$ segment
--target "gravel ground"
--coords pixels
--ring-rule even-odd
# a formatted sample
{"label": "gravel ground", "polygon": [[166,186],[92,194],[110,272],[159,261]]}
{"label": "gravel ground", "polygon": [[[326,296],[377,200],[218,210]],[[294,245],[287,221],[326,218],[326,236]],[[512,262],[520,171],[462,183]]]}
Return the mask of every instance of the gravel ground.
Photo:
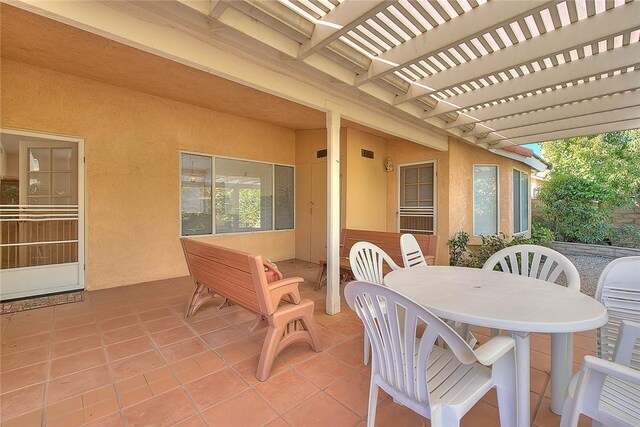
{"label": "gravel ground", "polygon": [[603,270],[614,258],[580,255],[565,255],[576,267],[580,274],[581,282],[581,292],[594,297],[599,276]]}

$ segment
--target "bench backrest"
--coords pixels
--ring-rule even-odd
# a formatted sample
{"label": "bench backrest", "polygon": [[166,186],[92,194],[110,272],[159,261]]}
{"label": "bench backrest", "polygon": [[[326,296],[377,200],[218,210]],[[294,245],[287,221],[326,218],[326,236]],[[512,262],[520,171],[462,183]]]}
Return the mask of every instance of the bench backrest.
{"label": "bench backrest", "polygon": [[[400,245],[400,237],[402,233],[373,231],[350,229],[342,229],[341,242],[342,248],[341,253],[341,257],[348,257],[352,246],[359,241],[366,241],[374,244],[384,250],[398,265],[403,266],[403,260]],[[414,235],[426,259],[433,256],[434,260],[437,256],[437,244],[438,236],[433,235],[415,234]],[[430,264],[434,261],[429,261]]]}
{"label": "bench backrest", "polygon": [[272,315],[278,306],[274,307],[269,296],[268,286],[261,256],[238,251],[187,238],[181,238],[182,244],[190,274],[196,282],[205,285],[219,295],[227,298],[233,302],[252,312],[267,315]]}

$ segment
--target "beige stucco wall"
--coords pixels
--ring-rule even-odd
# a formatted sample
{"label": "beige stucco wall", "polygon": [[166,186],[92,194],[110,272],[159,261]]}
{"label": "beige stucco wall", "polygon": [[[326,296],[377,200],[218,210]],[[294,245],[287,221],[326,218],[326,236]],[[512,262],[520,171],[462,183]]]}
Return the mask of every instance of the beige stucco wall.
{"label": "beige stucco wall", "polygon": [[[387,140],[358,130],[348,128],[346,140],[346,176],[342,176],[346,184],[345,204],[346,214],[346,228],[380,231],[385,231],[387,218],[386,195],[386,173],[384,167],[384,160],[387,155]],[[374,159],[362,157],[361,153],[362,149],[374,151]]]}
{"label": "beige stucco wall", "polygon": [[[86,173],[87,289],[98,289],[187,274],[179,241],[179,154],[180,150],[290,164],[295,164],[295,131],[273,125],[217,112],[25,64],[2,59],[1,126],[80,137],[85,139]],[[295,233],[290,231],[218,236],[206,238],[214,242],[261,254],[276,261],[295,257]]]}
{"label": "beige stucco wall", "polygon": [[[451,189],[456,189],[451,191],[449,216],[450,236],[461,229],[472,235],[473,229],[473,166],[477,164],[497,165],[499,176],[498,198],[499,202],[499,231],[511,236],[513,232],[513,169],[517,169],[528,174],[531,168],[523,163],[494,154],[484,149],[450,138],[449,149],[450,178],[449,183]],[[482,243],[480,237],[471,236],[470,244],[476,244]]]}
{"label": "beige stucco wall", "polygon": [[387,198],[387,231],[398,232],[398,188],[400,166],[410,164],[435,161],[436,179],[436,234],[440,236],[439,241],[438,257],[436,264],[448,264],[448,250],[446,246],[447,235],[449,234],[449,208],[450,204],[449,193],[449,157],[448,152],[439,151],[420,145],[404,141],[389,141],[387,148],[387,153],[394,165],[394,171],[386,174]]}

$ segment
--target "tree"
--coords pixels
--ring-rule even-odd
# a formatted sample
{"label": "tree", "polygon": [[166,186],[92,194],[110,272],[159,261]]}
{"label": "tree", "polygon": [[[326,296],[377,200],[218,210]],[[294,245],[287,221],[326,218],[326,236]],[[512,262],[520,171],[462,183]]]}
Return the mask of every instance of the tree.
{"label": "tree", "polygon": [[594,243],[602,241],[608,234],[610,227],[610,218],[612,207],[604,202],[610,195],[604,185],[575,175],[566,174],[556,171],[540,188],[538,196],[543,203],[541,210],[542,225],[551,229],[558,240],[571,242]]}
{"label": "tree", "polygon": [[542,152],[544,157],[553,164],[552,174],[571,175],[581,178],[601,188],[597,192],[604,191],[603,199],[598,201],[608,209],[616,207],[628,206],[640,192],[640,129],[586,136],[546,142],[542,144]]}

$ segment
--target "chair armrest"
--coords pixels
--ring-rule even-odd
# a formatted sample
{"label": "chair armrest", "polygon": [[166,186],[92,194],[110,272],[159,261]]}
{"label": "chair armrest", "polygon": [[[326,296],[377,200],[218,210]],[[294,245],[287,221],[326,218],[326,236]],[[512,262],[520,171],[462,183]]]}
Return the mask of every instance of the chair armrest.
{"label": "chair armrest", "polygon": [[479,347],[474,352],[479,362],[484,365],[487,366],[493,365],[494,363],[508,352],[515,347],[515,340],[511,337],[502,335],[504,336],[497,336],[491,339],[487,342]]}
{"label": "chair armrest", "polygon": [[640,385],[640,371],[624,365],[595,357],[593,356],[585,356],[581,371],[584,373],[588,371],[596,372],[622,380],[633,384]]}
{"label": "chair armrest", "polygon": [[291,302],[295,304],[299,304],[301,300],[299,292],[298,285],[304,281],[304,279],[300,277],[290,277],[268,284],[268,290],[271,295],[271,299],[276,307],[282,296],[289,295]]}

